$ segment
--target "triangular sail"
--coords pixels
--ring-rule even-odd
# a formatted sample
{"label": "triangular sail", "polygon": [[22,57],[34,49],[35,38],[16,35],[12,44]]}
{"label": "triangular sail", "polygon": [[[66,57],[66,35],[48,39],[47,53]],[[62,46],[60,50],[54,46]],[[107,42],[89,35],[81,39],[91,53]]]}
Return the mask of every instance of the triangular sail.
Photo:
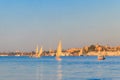
{"label": "triangular sail", "polygon": [[38,57],[40,57],[42,53],[43,52],[42,47],[41,47],[39,52],[37,56]]}
{"label": "triangular sail", "polygon": [[56,58],[57,60],[61,60],[60,55],[61,57],[62,51],[62,46],[61,41],[59,41],[56,54]]}
{"label": "triangular sail", "polygon": [[38,47],[37,45],[34,57],[39,58],[41,55],[43,51],[42,46],[39,51]]}
{"label": "triangular sail", "polygon": [[62,47],[61,40],[58,45],[57,50],[56,57],[60,57],[62,52]]}

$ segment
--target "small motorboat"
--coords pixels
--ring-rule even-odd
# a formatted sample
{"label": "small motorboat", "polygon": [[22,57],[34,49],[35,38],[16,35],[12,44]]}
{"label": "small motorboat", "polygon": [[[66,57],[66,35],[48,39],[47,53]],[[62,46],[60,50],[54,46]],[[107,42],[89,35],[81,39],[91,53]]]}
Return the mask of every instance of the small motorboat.
{"label": "small motorboat", "polygon": [[105,57],[101,55],[99,55],[98,58],[98,60],[105,60]]}

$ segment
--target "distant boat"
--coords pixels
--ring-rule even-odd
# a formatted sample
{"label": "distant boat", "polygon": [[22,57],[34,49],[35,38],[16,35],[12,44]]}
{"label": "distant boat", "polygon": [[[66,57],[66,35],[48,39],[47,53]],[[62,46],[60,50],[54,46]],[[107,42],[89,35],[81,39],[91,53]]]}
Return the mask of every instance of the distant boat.
{"label": "distant boat", "polygon": [[98,60],[105,60],[105,56],[102,55],[98,55]]}
{"label": "distant boat", "polygon": [[40,58],[42,54],[43,50],[41,46],[40,50],[38,50],[38,45],[36,48],[35,55],[31,56],[33,57]]}
{"label": "distant boat", "polygon": [[[98,60],[105,60],[105,56],[103,54],[99,54],[101,53],[99,50]],[[103,53],[105,53],[104,51]]]}
{"label": "distant boat", "polygon": [[56,60],[61,61],[62,59],[60,57],[62,53],[62,46],[61,41],[59,41],[56,54]]}
{"label": "distant boat", "polygon": [[41,46],[39,53],[38,51],[37,59],[38,58],[40,58],[42,54],[43,50]]}

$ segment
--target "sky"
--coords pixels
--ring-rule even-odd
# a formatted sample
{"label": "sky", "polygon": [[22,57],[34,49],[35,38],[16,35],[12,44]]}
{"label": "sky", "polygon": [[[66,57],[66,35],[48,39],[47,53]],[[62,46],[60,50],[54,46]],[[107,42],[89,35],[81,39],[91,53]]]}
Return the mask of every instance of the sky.
{"label": "sky", "polygon": [[18,50],[23,51],[34,51],[37,44],[40,48],[40,46],[42,46],[44,50],[55,49],[56,49],[59,41],[60,40],[62,41],[62,45],[63,49],[73,48],[73,47],[77,48],[94,44],[100,44],[105,45],[116,46],[120,45],[120,21],[120,0],[0,0],[0,52],[5,51],[14,51]]}

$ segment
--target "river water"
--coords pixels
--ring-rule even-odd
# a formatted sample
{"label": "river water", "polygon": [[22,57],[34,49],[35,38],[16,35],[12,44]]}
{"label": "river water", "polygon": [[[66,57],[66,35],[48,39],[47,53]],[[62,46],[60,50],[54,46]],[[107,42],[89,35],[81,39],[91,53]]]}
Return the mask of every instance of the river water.
{"label": "river water", "polygon": [[106,57],[106,59],[102,61],[98,61],[96,56],[89,56],[71,57],[62,57],[62,61],[57,61],[56,62],[55,57],[42,57],[38,59],[37,58],[23,57],[7,56],[5,57],[0,57],[0,80],[120,80],[120,57]]}

